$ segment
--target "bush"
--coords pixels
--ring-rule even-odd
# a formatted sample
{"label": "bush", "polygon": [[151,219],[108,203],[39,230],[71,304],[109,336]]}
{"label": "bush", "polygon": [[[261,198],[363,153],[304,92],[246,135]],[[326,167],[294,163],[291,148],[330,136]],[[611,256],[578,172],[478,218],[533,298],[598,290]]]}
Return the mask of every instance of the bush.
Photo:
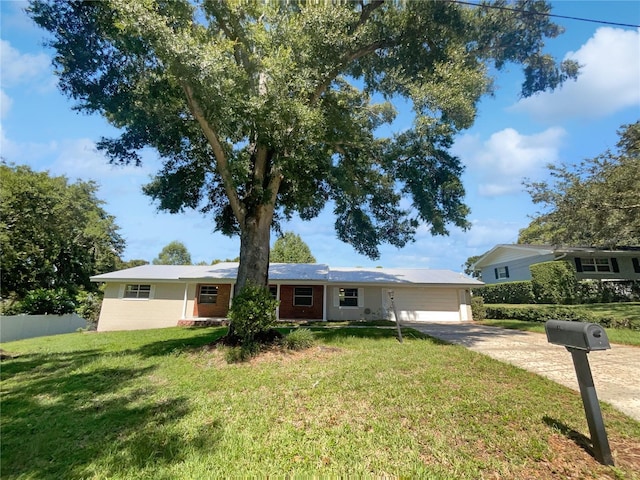
{"label": "bush", "polygon": [[93,327],[97,326],[102,303],[102,299],[103,295],[102,292],[98,293],[89,292],[82,290],[76,296],[76,305],[75,312],[89,323]]}
{"label": "bush", "polygon": [[282,339],[282,347],[292,350],[301,350],[306,349],[312,347],[315,343],[315,338],[311,330],[304,328],[300,328],[292,331]]}
{"label": "bush", "polygon": [[472,290],[473,295],[482,297],[485,303],[493,304],[496,303],[523,304],[534,303],[534,298],[531,281],[519,281],[513,282],[487,285]]}
{"label": "bush", "polygon": [[518,320],[543,323],[549,320],[556,320],[575,321],[593,323],[598,323],[604,327],[619,328],[629,328],[633,330],[640,330],[640,321],[626,318],[624,319],[617,319],[607,316],[598,316],[589,311],[584,308],[552,305],[511,306],[507,305],[486,305],[487,318],[501,320]]}
{"label": "bush", "polygon": [[535,303],[546,304],[573,304],[576,298],[577,284],[575,269],[571,263],[564,261],[551,261],[535,264],[530,266],[531,276],[532,276],[531,285]]}
{"label": "bush", "polygon": [[50,314],[61,315],[74,312],[76,307],[73,295],[65,289],[40,289],[29,291],[25,296],[14,308],[14,313],[18,313],[34,315]]}
{"label": "bush", "polygon": [[621,302],[636,301],[640,300],[640,281],[626,280],[605,281],[599,280],[587,279],[579,282],[577,292],[578,303],[604,303]]}
{"label": "bush", "polygon": [[250,285],[246,285],[239,294],[234,297],[233,302],[228,315],[232,325],[233,333],[239,337],[242,345],[251,345],[259,334],[266,332],[276,324],[276,309],[279,302],[273,298],[267,288]]}
{"label": "bush", "polygon": [[477,321],[481,321],[487,318],[485,304],[484,306],[484,301],[482,296],[473,296],[471,300],[472,318]]}

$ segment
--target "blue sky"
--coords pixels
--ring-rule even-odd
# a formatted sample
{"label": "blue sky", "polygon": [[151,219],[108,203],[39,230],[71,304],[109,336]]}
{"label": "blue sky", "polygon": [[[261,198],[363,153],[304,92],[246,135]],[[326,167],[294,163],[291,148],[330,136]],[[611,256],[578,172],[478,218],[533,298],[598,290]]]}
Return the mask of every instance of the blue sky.
{"label": "blue sky", "polygon": [[[546,178],[545,164],[571,163],[595,156],[616,145],[618,127],[640,119],[640,29],[605,25],[566,19],[555,20],[567,29],[563,35],[548,42],[548,50],[558,58],[573,58],[583,66],[579,79],[552,93],[543,93],[523,101],[518,95],[521,78],[518,66],[511,66],[497,77],[495,95],[482,100],[475,126],[459,135],[453,150],[467,167],[463,179],[466,190],[472,228],[466,232],[453,228],[448,237],[432,237],[425,226],[419,231],[415,242],[402,249],[383,245],[380,260],[369,260],[336,238],[333,217],[329,210],[310,223],[293,219],[283,228],[298,233],[309,246],[317,261],[335,266],[374,266],[449,269],[460,272],[467,257],[484,253],[496,244],[516,242],[519,229],[526,227],[537,208],[522,189],[522,179],[540,180]],[[186,244],[194,262],[237,257],[240,242],[213,231],[213,221],[195,212],[174,215],[158,212],[152,201],[141,193],[141,188],[161,166],[154,151],[145,152],[143,167],[111,167],[94,146],[101,136],[115,136],[118,132],[99,116],[89,116],[71,111],[73,103],[59,92],[51,63],[52,51],[41,47],[45,32],[38,29],[24,13],[25,2],[2,0],[0,4],[1,24],[0,154],[7,161],[77,180],[95,180],[100,186],[98,197],[105,201],[104,208],[114,216],[127,245],[123,258],[152,260],[166,244],[176,239]],[[640,21],[640,2],[633,1],[552,1],[554,14],[638,25]],[[400,129],[411,123],[411,117],[400,108],[401,114],[394,125]]]}

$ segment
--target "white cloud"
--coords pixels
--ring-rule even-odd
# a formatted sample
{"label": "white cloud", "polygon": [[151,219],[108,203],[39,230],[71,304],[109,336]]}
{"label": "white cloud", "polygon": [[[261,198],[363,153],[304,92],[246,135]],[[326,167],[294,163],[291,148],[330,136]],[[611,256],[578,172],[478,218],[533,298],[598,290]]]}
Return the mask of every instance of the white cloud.
{"label": "white cloud", "polygon": [[[55,173],[62,174],[69,176],[72,171],[74,177],[85,180],[92,179],[99,181],[103,179],[128,176],[137,177],[148,177],[151,172],[150,168],[144,166],[139,168],[132,165],[124,166],[111,165],[103,154],[97,150],[96,145],[94,141],[86,138],[78,138],[80,139],[66,140],[62,141],[57,149],[57,155],[50,169]],[[147,165],[146,161],[143,165]]]}
{"label": "white cloud", "polygon": [[529,113],[539,121],[555,123],[562,119],[573,118],[596,118],[606,116],[625,108],[640,105],[640,29],[635,31],[608,27],[602,27],[576,52],[569,52],[564,58],[577,61],[582,67],[577,80],[568,82],[554,92],[544,92],[532,97],[521,100],[510,108],[511,111]]}
{"label": "white cloud", "polygon": [[0,118],[5,118],[5,117],[11,108],[13,102],[11,98],[7,95],[5,93],[3,90],[0,90]]}
{"label": "white cloud", "polygon": [[4,87],[20,86],[24,82],[50,75],[50,59],[46,54],[42,53],[36,55],[30,54],[24,54],[13,48],[9,42],[5,40],[0,40],[0,68],[2,72],[2,82]]}
{"label": "white cloud", "polygon": [[537,134],[529,135],[524,135],[511,128],[504,129],[491,135],[489,139],[482,142],[478,135],[464,135],[455,143],[454,152],[461,157],[467,168],[469,174],[475,178],[480,195],[487,196],[496,196],[521,191],[520,185],[523,178],[535,176],[545,165],[556,162],[558,158],[558,150],[565,133],[564,129],[555,126]]}

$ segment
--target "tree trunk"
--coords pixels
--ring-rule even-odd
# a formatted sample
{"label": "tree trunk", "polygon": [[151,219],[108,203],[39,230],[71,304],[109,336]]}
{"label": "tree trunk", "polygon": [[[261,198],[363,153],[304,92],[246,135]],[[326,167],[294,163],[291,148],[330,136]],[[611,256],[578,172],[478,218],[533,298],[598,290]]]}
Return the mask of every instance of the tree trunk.
{"label": "tree trunk", "polygon": [[273,206],[269,205],[262,205],[256,208],[255,214],[247,216],[244,223],[241,228],[240,260],[236,285],[236,292],[240,292],[245,285],[249,283],[254,285],[267,287],[268,283],[268,276],[270,245],[270,233],[273,214]]}

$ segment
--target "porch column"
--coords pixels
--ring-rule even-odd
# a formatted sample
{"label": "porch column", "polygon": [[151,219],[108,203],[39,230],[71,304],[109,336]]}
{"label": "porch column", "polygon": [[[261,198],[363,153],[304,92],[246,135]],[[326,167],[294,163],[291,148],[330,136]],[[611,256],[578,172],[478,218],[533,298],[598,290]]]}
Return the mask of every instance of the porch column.
{"label": "porch column", "polygon": [[183,304],[182,316],[182,320],[186,319],[187,304],[188,298],[188,291],[189,283],[185,283],[184,295]]}
{"label": "porch column", "polygon": [[322,319],[323,321],[327,321],[327,300],[328,302],[327,295],[327,286],[325,283],[323,286],[323,312]]}

